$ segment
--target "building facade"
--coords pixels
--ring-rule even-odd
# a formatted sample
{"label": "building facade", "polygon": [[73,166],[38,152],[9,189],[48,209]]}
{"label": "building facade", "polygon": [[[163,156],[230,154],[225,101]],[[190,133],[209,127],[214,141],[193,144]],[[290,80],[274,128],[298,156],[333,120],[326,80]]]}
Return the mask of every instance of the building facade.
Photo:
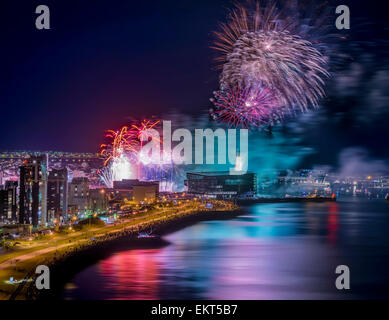
{"label": "building facade", "polygon": [[96,213],[99,214],[107,212],[109,209],[109,197],[108,199],[109,192],[108,192],[104,189],[93,189],[89,190],[89,197],[88,208],[92,213]]}
{"label": "building facade", "polygon": [[132,200],[136,203],[152,203],[158,200],[159,198],[159,183],[157,182],[138,182],[140,183],[134,185],[133,188],[133,198]]}
{"label": "building facade", "polygon": [[121,181],[114,181],[113,186],[114,191],[117,195],[128,193],[130,196],[122,200],[127,201],[131,200],[136,203],[153,202],[159,199],[159,181],[140,181],[137,179],[125,179]]}
{"label": "building facade", "polygon": [[7,212],[6,216],[9,221],[17,221],[18,198],[18,182],[16,181],[6,181],[5,186],[6,197],[7,205]]}
{"label": "building facade", "polygon": [[89,193],[89,180],[84,177],[79,177],[73,179],[69,185],[68,192],[69,197],[68,200],[68,205],[69,209],[68,212],[72,214],[84,214],[88,211]]}
{"label": "building facade", "polygon": [[137,179],[124,179],[120,181],[113,181],[113,189],[118,190],[132,190],[135,184],[136,185],[140,183],[141,182]]}
{"label": "building facade", "polygon": [[206,172],[202,173],[187,173],[187,180],[185,180],[185,184],[187,187],[188,193],[199,195],[203,195],[223,199],[227,199],[239,197],[245,195],[255,195],[257,191],[256,188],[257,184],[256,179],[256,175],[253,173],[248,173],[240,175],[230,175],[229,172]]}
{"label": "building facade", "polygon": [[6,220],[9,222],[16,222],[18,217],[18,198],[17,200],[18,194],[18,181],[6,181],[4,188],[0,192],[0,220]]}
{"label": "building facade", "polygon": [[8,220],[8,192],[5,190],[0,189],[0,221],[2,222],[6,220]]}
{"label": "building facade", "polygon": [[48,220],[52,222],[55,218],[58,221],[67,221],[68,215],[68,171],[66,167],[62,169],[55,169],[51,170],[48,176],[47,200]]}
{"label": "building facade", "polygon": [[34,228],[40,225],[45,226],[47,223],[47,167],[47,155],[41,155],[43,156],[32,157],[24,161],[22,166],[20,166],[20,179],[19,202],[19,223],[24,224],[32,224]]}

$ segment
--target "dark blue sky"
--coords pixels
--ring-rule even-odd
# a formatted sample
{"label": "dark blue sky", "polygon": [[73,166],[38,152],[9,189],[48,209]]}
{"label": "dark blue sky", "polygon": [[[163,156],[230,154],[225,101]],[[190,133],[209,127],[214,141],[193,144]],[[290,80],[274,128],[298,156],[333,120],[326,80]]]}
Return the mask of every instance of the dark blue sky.
{"label": "dark blue sky", "polygon": [[[174,109],[195,114],[206,112],[212,92],[217,88],[218,73],[214,70],[213,51],[209,47],[212,41],[212,33],[217,27],[218,22],[225,20],[226,9],[231,7],[231,2],[219,0],[198,1],[133,1],[127,0],[103,1],[50,0],[36,1],[2,0],[0,4],[1,49],[0,56],[1,73],[0,88],[1,117],[0,130],[0,150],[24,150],[96,151],[103,138],[104,130],[117,127],[125,123],[127,118],[162,114],[165,110]],[[356,16],[373,25],[364,28],[372,33],[372,38],[380,38],[383,34],[384,9],[370,1],[333,1],[334,4],[349,4],[353,20]],[[35,7],[40,4],[49,5],[51,12],[51,30],[38,31],[35,27]],[[369,145],[367,140],[363,144],[379,153],[381,139],[387,140],[378,127],[380,137]],[[370,124],[363,130],[368,130],[374,139],[375,126]],[[353,135],[344,144],[352,144]],[[337,108],[336,103],[332,103],[332,111]],[[351,130],[357,130],[352,123]],[[316,135],[322,134],[318,128]],[[334,131],[335,136],[342,133]]]}
{"label": "dark blue sky", "polygon": [[170,108],[186,111],[199,110],[207,106],[209,97],[217,84],[217,73],[213,71],[212,51],[208,48],[212,39],[210,34],[225,13],[222,2],[151,1],[143,4],[131,1],[45,1],[51,10],[51,30],[35,30],[35,5],[24,1],[4,0],[1,5],[2,42],[1,59],[1,89],[2,121],[0,130],[1,140],[0,149],[48,149],[81,151],[95,149],[99,144],[105,129],[121,125],[127,117],[149,116]]}

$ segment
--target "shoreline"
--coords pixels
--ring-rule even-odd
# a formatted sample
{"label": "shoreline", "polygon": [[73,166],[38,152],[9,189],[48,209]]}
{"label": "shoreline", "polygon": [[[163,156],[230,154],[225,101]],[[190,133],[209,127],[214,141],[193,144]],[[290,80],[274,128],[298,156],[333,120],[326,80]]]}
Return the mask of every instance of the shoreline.
{"label": "shoreline", "polygon": [[[170,244],[163,239],[137,239],[138,233],[152,230],[154,234],[161,236],[178,231],[201,221],[214,220],[229,220],[245,213],[244,206],[259,203],[254,203],[239,203],[242,207],[238,206],[217,208],[211,209],[198,208],[198,210],[187,212],[177,212],[171,216],[167,216],[162,219],[153,219],[149,222],[143,223],[129,227],[124,226],[100,235],[93,235],[93,239],[88,239],[80,243],[73,245],[60,247],[43,258],[39,259],[32,265],[27,260],[25,264],[30,266],[24,269],[29,270],[21,283],[9,296],[9,300],[15,300],[60,299],[65,285],[81,270],[106,257],[120,249],[160,248]],[[35,280],[37,275],[34,273],[36,266],[41,264],[46,265],[50,268],[50,290],[42,290],[40,291],[35,288]],[[324,199],[309,199],[309,202],[323,202]]]}
{"label": "shoreline", "polygon": [[222,220],[227,220],[235,218],[244,213],[243,208],[237,208],[222,211],[212,210],[199,210],[188,214],[178,215],[165,221],[160,221],[152,222],[135,230],[129,229],[112,232],[93,241],[89,241],[78,246],[65,249],[54,253],[52,257],[42,262],[50,268],[50,290],[36,290],[35,285],[36,275],[30,271],[27,275],[24,282],[18,287],[10,297],[10,300],[17,300],[21,299],[30,300],[56,300],[60,299],[65,285],[80,271],[101,259],[106,257],[121,249],[162,248],[170,243],[163,239],[143,239],[141,240],[137,238],[138,232],[147,231],[152,228],[154,233],[161,236],[175,232],[195,224],[201,221]]}

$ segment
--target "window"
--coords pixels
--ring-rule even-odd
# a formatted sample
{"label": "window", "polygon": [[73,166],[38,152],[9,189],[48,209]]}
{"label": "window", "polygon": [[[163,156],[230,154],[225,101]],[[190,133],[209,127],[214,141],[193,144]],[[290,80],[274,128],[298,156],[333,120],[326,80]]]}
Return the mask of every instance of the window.
{"label": "window", "polygon": [[237,185],[242,183],[242,180],[240,179],[226,179],[225,182],[226,185]]}

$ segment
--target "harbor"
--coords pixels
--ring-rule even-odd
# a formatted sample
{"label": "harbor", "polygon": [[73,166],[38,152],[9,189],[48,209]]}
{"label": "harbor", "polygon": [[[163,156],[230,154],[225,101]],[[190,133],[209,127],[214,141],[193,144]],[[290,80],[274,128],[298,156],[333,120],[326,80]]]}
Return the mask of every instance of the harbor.
{"label": "harbor", "polygon": [[[366,199],[345,197],[337,201],[323,202],[265,203],[246,206],[241,214],[227,219],[203,220],[165,233],[163,239],[167,243],[135,248],[122,243],[112,247],[104,255],[79,268],[58,292],[58,298],[67,300],[92,299],[174,299],[178,296],[182,299],[258,299],[262,300],[275,299],[363,299],[367,298],[388,299],[389,280],[385,275],[389,264],[388,251],[389,243],[386,238],[388,203],[383,199]],[[335,266],[347,264],[352,271],[352,292],[337,290],[334,284],[336,279]]]}

